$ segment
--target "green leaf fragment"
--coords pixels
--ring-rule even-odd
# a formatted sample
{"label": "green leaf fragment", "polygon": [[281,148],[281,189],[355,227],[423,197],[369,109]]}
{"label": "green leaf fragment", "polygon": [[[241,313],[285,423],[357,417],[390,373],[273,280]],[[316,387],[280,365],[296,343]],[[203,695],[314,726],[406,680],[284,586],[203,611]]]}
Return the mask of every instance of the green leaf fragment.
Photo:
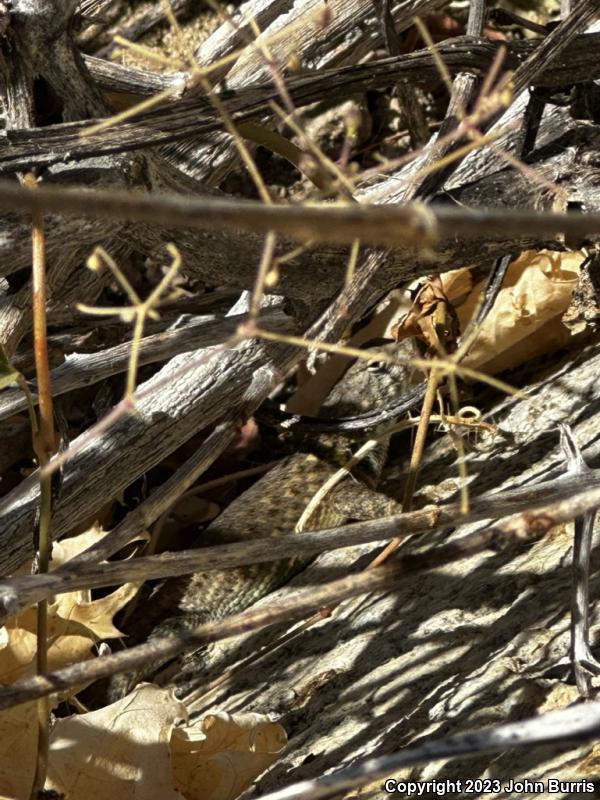
{"label": "green leaf fragment", "polygon": [[20,374],[11,363],[1,343],[0,345],[0,389],[1,389],[17,381],[20,375]]}

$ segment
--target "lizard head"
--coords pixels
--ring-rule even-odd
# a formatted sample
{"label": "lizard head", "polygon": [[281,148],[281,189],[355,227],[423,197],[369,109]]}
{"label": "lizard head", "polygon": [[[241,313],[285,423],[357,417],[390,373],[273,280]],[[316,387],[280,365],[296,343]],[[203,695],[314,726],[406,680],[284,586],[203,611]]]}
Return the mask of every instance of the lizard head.
{"label": "lizard head", "polygon": [[[405,361],[410,354],[405,343],[397,344],[382,343],[378,341],[369,343],[364,352],[372,358],[357,358],[330,392],[322,404],[319,414],[321,418],[334,419],[340,417],[349,417],[393,405],[410,390],[412,369]],[[338,465],[347,464],[359,446],[355,437],[351,439],[340,435],[321,434],[312,438],[309,448],[320,457]],[[376,447],[352,470],[355,475],[368,484],[375,484],[386,457],[388,440],[384,435]]]}

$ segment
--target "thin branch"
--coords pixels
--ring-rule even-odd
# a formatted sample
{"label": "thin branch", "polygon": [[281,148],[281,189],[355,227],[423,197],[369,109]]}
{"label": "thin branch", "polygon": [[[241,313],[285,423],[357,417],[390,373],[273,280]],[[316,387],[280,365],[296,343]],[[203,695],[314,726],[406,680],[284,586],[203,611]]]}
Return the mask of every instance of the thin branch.
{"label": "thin branch", "polygon": [[461,511],[460,502],[437,507],[429,506],[417,511],[378,520],[359,522],[336,528],[302,532],[300,537],[292,531],[279,537],[208,547],[190,551],[138,558],[134,560],[104,564],[97,563],[110,556],[159,517],[208,465],[204,453],[212,452],[214,459],[223,446],[216,447],[212,439],[219,434],[215,432],[191,461],[201,464],[190,473],[189,461],[185,463],[172,478],[95,546],[47,575],[17,576],[0,581],[0,616],[12,615],[43,597],[84,588],[95,588],[139,580],[169,577],[200,571],[230,568],[250,563],[268,562],[296,555],[301,556],[382,540],[393,534],[398,537],[428,533],[445,528],[526,511],[550,500],[579,502],[578,497],[581,492],[585,494],[600,481],[600,471],[596,470],[577,476],[567,473],[561,477],[522,488],[487,494],[473,500],[467,516]]}
{"label": "thin branch", "polygon": [[379,567],[329,583],[321,587],[293,592],[278,601],[276,607],[254,608],[220,621],[199,626],[192,631],[152,641],[115,654],[68,667],[46,675],[18,681],[11,685],[0,688],[0,710],[82,684],[118,673],[134,670],[151,660],[167,661],[179,654],[192,651],[203,645],[282,622],[298,619],[325,606],[334,605],[349,597],[392,589],[401,577],[436,568],[490,549],[505,551],[542,538],[552,528],[600,505],[600,489],[596,486],[563,500],[512,516],[485,530],[466,535],[454,542],[420,553],[400,556]]}
{"label": "thin branch", "polygon": [[[369,784],[374,784],[395,773],[405,775],[409,774],[406,768],[438,760],[500,752],[513,748],[531,748],[537,745],[555,745],[562,749],[578,742],[596,740],[600,733],[600,701],[549,712],[536,717],[464,732],[403,749],[400,753],[364,760],[326,776],[299,782],[262,796],[262,800],[323,800],[327,798],[340,797],[350,791]],[[420,781],[390,779],[383,784],[389,795],[398,792],[404,795],[415,795],[424,789],[429,796],[456,792],[461,796],[466,783],[460,779]],[[493,779],[488,780],[493,792],[503,793],[506,782]],[[594,785],[590,779],[587,791],[593,791]]]}
{"label": "thin branch", "polygon": [[[39,406],[37,432],[34,436],[34,447],[40,468],[44,467],[56,449],[52,396],[48,355],[46,309],[47,286],[44,226],[43,217],[40,212],[32,212],[32,308],[34,353],[36,377],[39,388],[38,402]],[[51,532],[52,510],[52,477],[40,473],[40,510],[35,542],[37,569],[41,575],[48,572],[52,546]],[[50,708],[46,698],[39,698],[37,707],[38,731],[36,768],[31,791],[31,798],[35,799],[45,785],[48,763],[50,716]],[[36,669],[38,674],[44,674],[48,668],[48,602],[44,599],[37,604],[36,625]],[[37,180],[31,172],[23,178],[23,185],[34,194],[38,189]]]}
{"label": "thin branch", "polygon": [[439,241],[454,237],[475,238],[480,241],[532,235],[555,237],[561,234],[578,239],[600,234],[600,213],[571,212],[567,213],[537,212],[526,210],[472,210],[442,206],[424,208],[423,204],[369,206],[365,205],[269,206],[254,201],[219,199],[211,197],[183,197],[179,195],[142,195],[138,193],[103,191],[88,192],[80,189],[41,187],[35,194],[8,182],[0,181],[0,208],[13,211],[19,209],[31,213],[50,212],[97,218],[105,218],[200,229],[238,229],[266,233],[273,230],[305,242],[320,241],[352,245],[356,238],[356,231],[360,228],[362,244],[397,246],[433,247]]}
{"label": "thin branch", "polygon": [[[212,315],[185,318],[183,325],[143,337],[140,341],[139,366],[170,359],[178,354],[204,349],[223,342],[234,335],[240,324],[248,318],[246,314],[222,318]],[[75,353],[67,356],[65,362],[51,371],[52,397],[57,397],[82,387],[90,385],[127,370],[129,362],[130,344],[125,342],[93,353]],[[0,421],[27,408],[27,398],[18,390],[5,390],[0,395]],[[290,334],[295,327],[291,318],[280,312],[271,311],[261,317],[261,323],[270,329]],[[33,403],[37,402],[37,397],[33,395]]]}
{"label": "thin branch", "polygon": [[[71,161],[107,153],[122,152],[177,140],[190,136],[198,137],[223,128],[223,124],[204,98],[184,96],[131,121],[93,136],[80,136],[90,126],[87,121],[46,126],[42,129],[19,129],[5,133],[10,144],[0,162],[1,169],[13,171],[27,164],[30,168],[60,162],[68,149]],[[305,105],[320,100],[334,90],[338,101],[369,88],[385,88],[404,78],[414,83],[438,78],[436,61],[428,50],[358,65],[323,70],[312,75],[291,78],[287,81],[290,97],[296,105]],[[586,34],[576,38],[563,53],[553,48],[552,61],[544,61],[537,56],[529,58],[541,40],[510,44],[503,66],[507,69],[515,69],[519,81],[544,86],[557,86],[599,78],[599,66],[594,54],[600,34]],[[492,66],[499,44],[482,41],[475,42],[469,37],[458,37],[438,46],[437,50],[450,73],[467,72],[483,73]],[[234,123],[263,117],[269,110],[269,103],[278,97],[279,92],[269,81],[218,95]]]}

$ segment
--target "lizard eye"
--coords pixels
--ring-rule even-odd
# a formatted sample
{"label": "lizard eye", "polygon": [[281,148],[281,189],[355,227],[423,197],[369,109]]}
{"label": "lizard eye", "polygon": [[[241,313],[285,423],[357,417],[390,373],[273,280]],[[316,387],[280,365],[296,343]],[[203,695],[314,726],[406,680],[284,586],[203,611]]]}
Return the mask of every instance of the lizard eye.
{"label": "lizard eye", "polygon": [[375,362],[367,364],[367,370],[371,373],[377,375],[385,374],[387,370],[387,364],[384,362]]}

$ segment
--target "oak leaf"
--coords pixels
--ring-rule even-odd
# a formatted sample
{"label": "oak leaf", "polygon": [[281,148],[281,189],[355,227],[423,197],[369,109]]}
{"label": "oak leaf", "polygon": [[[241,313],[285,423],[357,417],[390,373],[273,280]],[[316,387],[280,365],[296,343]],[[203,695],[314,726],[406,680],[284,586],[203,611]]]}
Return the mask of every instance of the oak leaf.
{"label": "oak leaf", "polygon": [[252,713],[231,716],[223,711],[204,717],[198,725],[193,727],[178,728],[173,731],[170,747],[174,783],[186,800],[235,800],[266,769],[276,761],[288,741],[283,728],[263,715]]}

